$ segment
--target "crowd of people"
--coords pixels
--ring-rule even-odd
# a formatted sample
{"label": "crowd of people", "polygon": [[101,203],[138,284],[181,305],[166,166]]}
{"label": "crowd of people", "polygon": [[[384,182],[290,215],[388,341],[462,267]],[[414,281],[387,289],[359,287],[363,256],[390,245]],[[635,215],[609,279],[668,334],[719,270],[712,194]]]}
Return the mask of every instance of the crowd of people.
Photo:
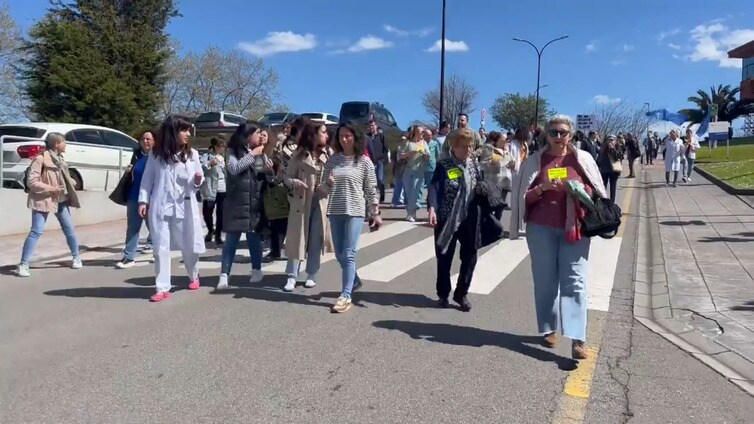
{"label": "crowd of people", "polygon": [[[228,141],[213,138],[208,153],[201,155],[191,147],[191,123],[179,117],[168,117],[158,130],[143,133],[127,174],[128,186],[123,194],[127,212],[125,247],[116,268],[130,268],[134,263],[141,227],[146,224],[150,234],[140,252],[154,254],[156,292],[149,300],[159,303],[171,297],[171,251],[181,251],[189,291],[200,288],[198,262],[208,242],[222,248],[218,290],[227,289],[240,239],[245,236],[251,260],[250,283],[263,281],[262,263],[285,258],[287,279],[282,291],[293,292],[303,265],[306,288],[315,288],[323,254],[333,252],[341,269],[341,293],[330,310],[340,314],[351,309],[353,295],[364,285],[357,272],[356,253],[364,224],[373,232],[382,227],[381,204],[406,209],[406,221],[415,222],[419,210],[427,210],[427,225],[434,229],[438,307],[449,308],[451,295],[450,271],[458,244],[461,267],[452,299],[463,312],[472,310],[468,297],[479,249],[503,238],[502,210],[511,209],[508,237],[514,240],[524,235],[531,254],[536,315],[543,346],[555,347],[557,330],[572,341],[572,354],[575,359],[586,359],[587,276],[590,238],[581,235],[580,224],[586,209],[572,188],[578,187],[592,197],[615,200],[617,179],[627,158],[630,178],[635,176],[634,163],[637,158],[652,164],[660,147],[656,135],[650,133],[641,148],[632,134],[607,135],[603,143],[597,133],[579,133],[570,118],[558,114],[542,128],[505,133],[470,130],[466,114],[460,114],[456,130],[443,121],[435,133],[431,128],[413,125],[397,145],[391,146],[375,122],[370,122],[366,134],[350,123],[340,124],[333,133],[323,124],[297,118],[276,137],[252,123],[240,124]],[[47,150],[33,161],[29,175],[29,205],[32,210],[32,228],[23,248],[18,276],[30,276],[28,264],[50,210],[61,223],[73,256],[72,268],[82,268],[69,208],[80,206],[64,160],[65,138],[53,133],[46,139]],[[671,131],[664,145],[667,181],[675,184],[680,170],[688,181],[698,143],[689,132],[684,143]],[[393,195],[386,203],[386,171],[392,171]],[[269,245],[269,256],[263,258],[263,245]]]}

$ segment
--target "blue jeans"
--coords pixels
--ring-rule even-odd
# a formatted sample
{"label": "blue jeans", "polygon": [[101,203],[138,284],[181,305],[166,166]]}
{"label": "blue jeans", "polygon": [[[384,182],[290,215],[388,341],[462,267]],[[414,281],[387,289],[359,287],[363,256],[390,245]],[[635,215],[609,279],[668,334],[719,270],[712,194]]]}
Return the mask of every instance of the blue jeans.
{"label": "blue jeans", "polygon": [[333,244],[336,258],[342,269],[342,291],[341,296],[350,298],[353,290],[354,282],[358,280],[356,273],[356,269],[355,256],[359,239],[364,221],[364,217],[356,217],[345,215],[335,215],[329,217],[330,221]]}
{"label": "blue jeans", "polygon": [[424,172],[416,172],[404,170],[403,177],[402,179],[406,197],[405,202],[407,211],[409,215],[414,215],[420,207],[419,202],[423,185],[424,176]]}
{"label": "blue jeans", "polygon": [[372,161],[375,168],[375,172],[379,194],[379,199],[380,203],[384,203],[385,194],[384,171],[384,160],[379,160],[377,161]]}
{"label": "blue jeans", "polygon": [[[127,209],[127,228],[125,244],[123,255],[127,260],[134,260],[135,254],[138,244],[139,236],[142,225],[146,220],[139,215],[138,211],[139,203],[135,200],[129,200],[126,207]],[[152,246],[151,233],[147,237],[146,246]],[[148,221],[147,223],[147,228],[149,229]]]}
{"label": "blue jeans", "polygon": [[564,236],[564,229],[555,228],[533,224],[527,225],[526,237],[531,259],[536,313],[539,333],[546,334],[556,332],[560,321],[563,335],[573,340],[585,341],[586,335],[588,294],[587,289],[588,261],[590,245],[590,238],[584,238],[574,243],[568,243]]}
{"label": "blue jeans", "polygon": [[403,184],[402,175],[398,176],[394,179],[394,188],[393,195],[391,203],[392,206],[396,206],[404,204],[404,189]]}
{"label": "blue jeans", "polygon": [[[230,275],[231,270],[242,232],[226,232],[226,239],[221,256],[221,273]],[[257,270],[262,270],[262,252],[263,252],[261,239],[257,233],[246,233],[247,242],[251,259],[252,269]]]}
{"label": "blue jeans", "polygon": [[[32,210],[31,217],[31,229],[24,243],[22,250],[21,264],[28,265],[34,253],[37,242],[43,232],[46,221],[49,213]],[[79,258],[79,247],[77,238],[73,226],[69,208],[67,202],[58,203],[58,208],[55,215],[62,229],[73,258]]]}
{"label": "blue jeans", "polygon": [[[316,198],[313,202],[310,217],[308,233],[308,240],[306,240],[306,269],[307,277],[316,281],[316,274],[320,271],[323,237],[323,224],[320,218],[320,205]],[[300,270],[301,260],[297,259],[288,259],[286,269],[286,273],[289,278],[296,278]]]}
{"label": "blue jeans", "polygon": [[695,161],[695,158],[692,158],[687,156],[686,158],[687,164],[686,171],[686,175],[684,175],[688,178],[690,178],[692,173]]}

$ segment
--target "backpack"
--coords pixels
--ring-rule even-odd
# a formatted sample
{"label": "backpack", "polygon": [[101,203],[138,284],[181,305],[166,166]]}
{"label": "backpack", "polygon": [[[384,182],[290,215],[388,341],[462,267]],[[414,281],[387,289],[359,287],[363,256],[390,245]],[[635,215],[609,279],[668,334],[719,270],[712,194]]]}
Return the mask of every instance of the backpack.
{"label": "backpack", "polygon": [[[24,187],[24,191],[25,193],[29,193],[30,189],[28,182],[29,175],[32,163],[25,169],[22,181]],[[42,171],[44,171],[44,160],[42,163]],[[44,154],[41,154],[36,157],[42,156]]]}
{"label": "backpack", "polygon": [[595,197],[593,207],[586,207],[586,214],[581,220],[581,232],[583,236],[588,237],[598,236],[607,239],[611,239],[616,235],[621,224],[621,220],[622,212],[619,206],[609,199]]}

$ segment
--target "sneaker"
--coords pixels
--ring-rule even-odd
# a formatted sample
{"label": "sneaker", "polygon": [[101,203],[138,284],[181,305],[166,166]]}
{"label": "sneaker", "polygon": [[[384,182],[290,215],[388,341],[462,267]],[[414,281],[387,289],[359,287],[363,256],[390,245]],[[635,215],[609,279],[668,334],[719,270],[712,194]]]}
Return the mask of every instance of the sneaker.
{"label": "sneaker", "polygon": [[672,187],[673,186],[675,189],[677,187],[677,183],[673,183]]}
{"label": "sneaker", "polygon": [[226,274],[220,274],[218,283],[216,287],[216,290],[224,290],[228,288],[228,275]]}
{"label": "sneaker", "polygon": [[683,177],[682,180],[684,183],[688,182],[687,178],[685,177]]}
{"label": "sneaker", "polygon": [[264,275],[262,270],[260,269],[252,269],[250,277],[250,283],[258,283],[262,281]]}
{"label": "sneaker", "polygon": [[449,308],[449,302],[447,298],[439,298],[437,301],[437,306],[442,309]]}
{"label": "sneaker", "polygon": [[80,257],[76,257],[74,258],[73,258],[71,266],[72,269],[80,269],[84,266]]}
{"label": "sneaker", "polygon": [[29,265],[27,264],[19,264],[17,268],[16,273],[19,277],[30,277],[30,272]]}
{"label": "sneaker", "polygon": [[115,264],[116,268],[121,269],[126,269],[131,267],[135,265],[135,261],[131,259],[123,258],[118,262]]}
{"label": "sneaker", "polygon": [[352,304],[352,300],[343,296],[340,296],[332,307],[331,312],[336,313],[343,313],[349,310]]}
{"label": "sneaker", "polygon": [[153,247],[150,245],[143,245],[139,250],[140,253],[145,254],[149,254],[153,252]]}
{"label": "sneaker", "polygon": [[408,217],[407,215],[406,221],[409,222],[415,222],[415,218],[414,217],[409,215]]}
{"label": "sneaker", "polygon": [[283,291],[287,292],[291,292],[295,289],[296,285],[296,280],[293,278],[289,277],[287,280],[286,284],[283,288]]}
{"label": "sneaker", "polygon": [[472,307],[471,303],[468,300],[466,296],[461,297],[461,298],[454,296],[453,299],[455,302],[459,304],[459,309],[464,312],[468,312],[471,311]]}
{"label": "sneaker", "polygon": [[316,286],[316,282],[312,279],[308,278],[305,283],[304,286],[306,288],[312,288]]}
{"label": "sneaker", "polygon": [[691,177],[688,177],[687,180],[687,182],[691,182],[692,181]]}
{"label": "sneaker", "polygon": [[189,283],[188,288],[190,290],[195,290],[199,289],[200,285],[200,281],[199,278],[196,278]]}
{"label": "sneaker", "polygon": [[157,293],[151,296],[150,298],[150,302],[156,303],[169,298],[171,296],[171,292],[167,291],[168,292],[163,292]]}

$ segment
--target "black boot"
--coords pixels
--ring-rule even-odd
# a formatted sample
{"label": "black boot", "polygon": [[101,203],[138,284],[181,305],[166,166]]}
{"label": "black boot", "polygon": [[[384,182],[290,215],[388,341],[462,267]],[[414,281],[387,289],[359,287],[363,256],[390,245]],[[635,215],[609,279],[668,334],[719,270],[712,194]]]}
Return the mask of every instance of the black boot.
{"label": "black boot", "polygon": [[222,245],[223,243],[222,237],[222,233],[218,231],[218,232],[215,233],[215,237],[214,237],[216,246],[217,245]]}
{"label": "black boot", "polygon": [[466,296],[461,297],[461,298],[454,296],[453,300],[457,303],[459,304],[459,309],[464,312],[468,312],[471,310],[472,306],[470,302],[468,300]]}
{"label": "black boot", "polygon": [[212,230],[208,230],[208,232],[204,239],[206,243],[207,242],[210,242],[212,240],[213,232]]}

